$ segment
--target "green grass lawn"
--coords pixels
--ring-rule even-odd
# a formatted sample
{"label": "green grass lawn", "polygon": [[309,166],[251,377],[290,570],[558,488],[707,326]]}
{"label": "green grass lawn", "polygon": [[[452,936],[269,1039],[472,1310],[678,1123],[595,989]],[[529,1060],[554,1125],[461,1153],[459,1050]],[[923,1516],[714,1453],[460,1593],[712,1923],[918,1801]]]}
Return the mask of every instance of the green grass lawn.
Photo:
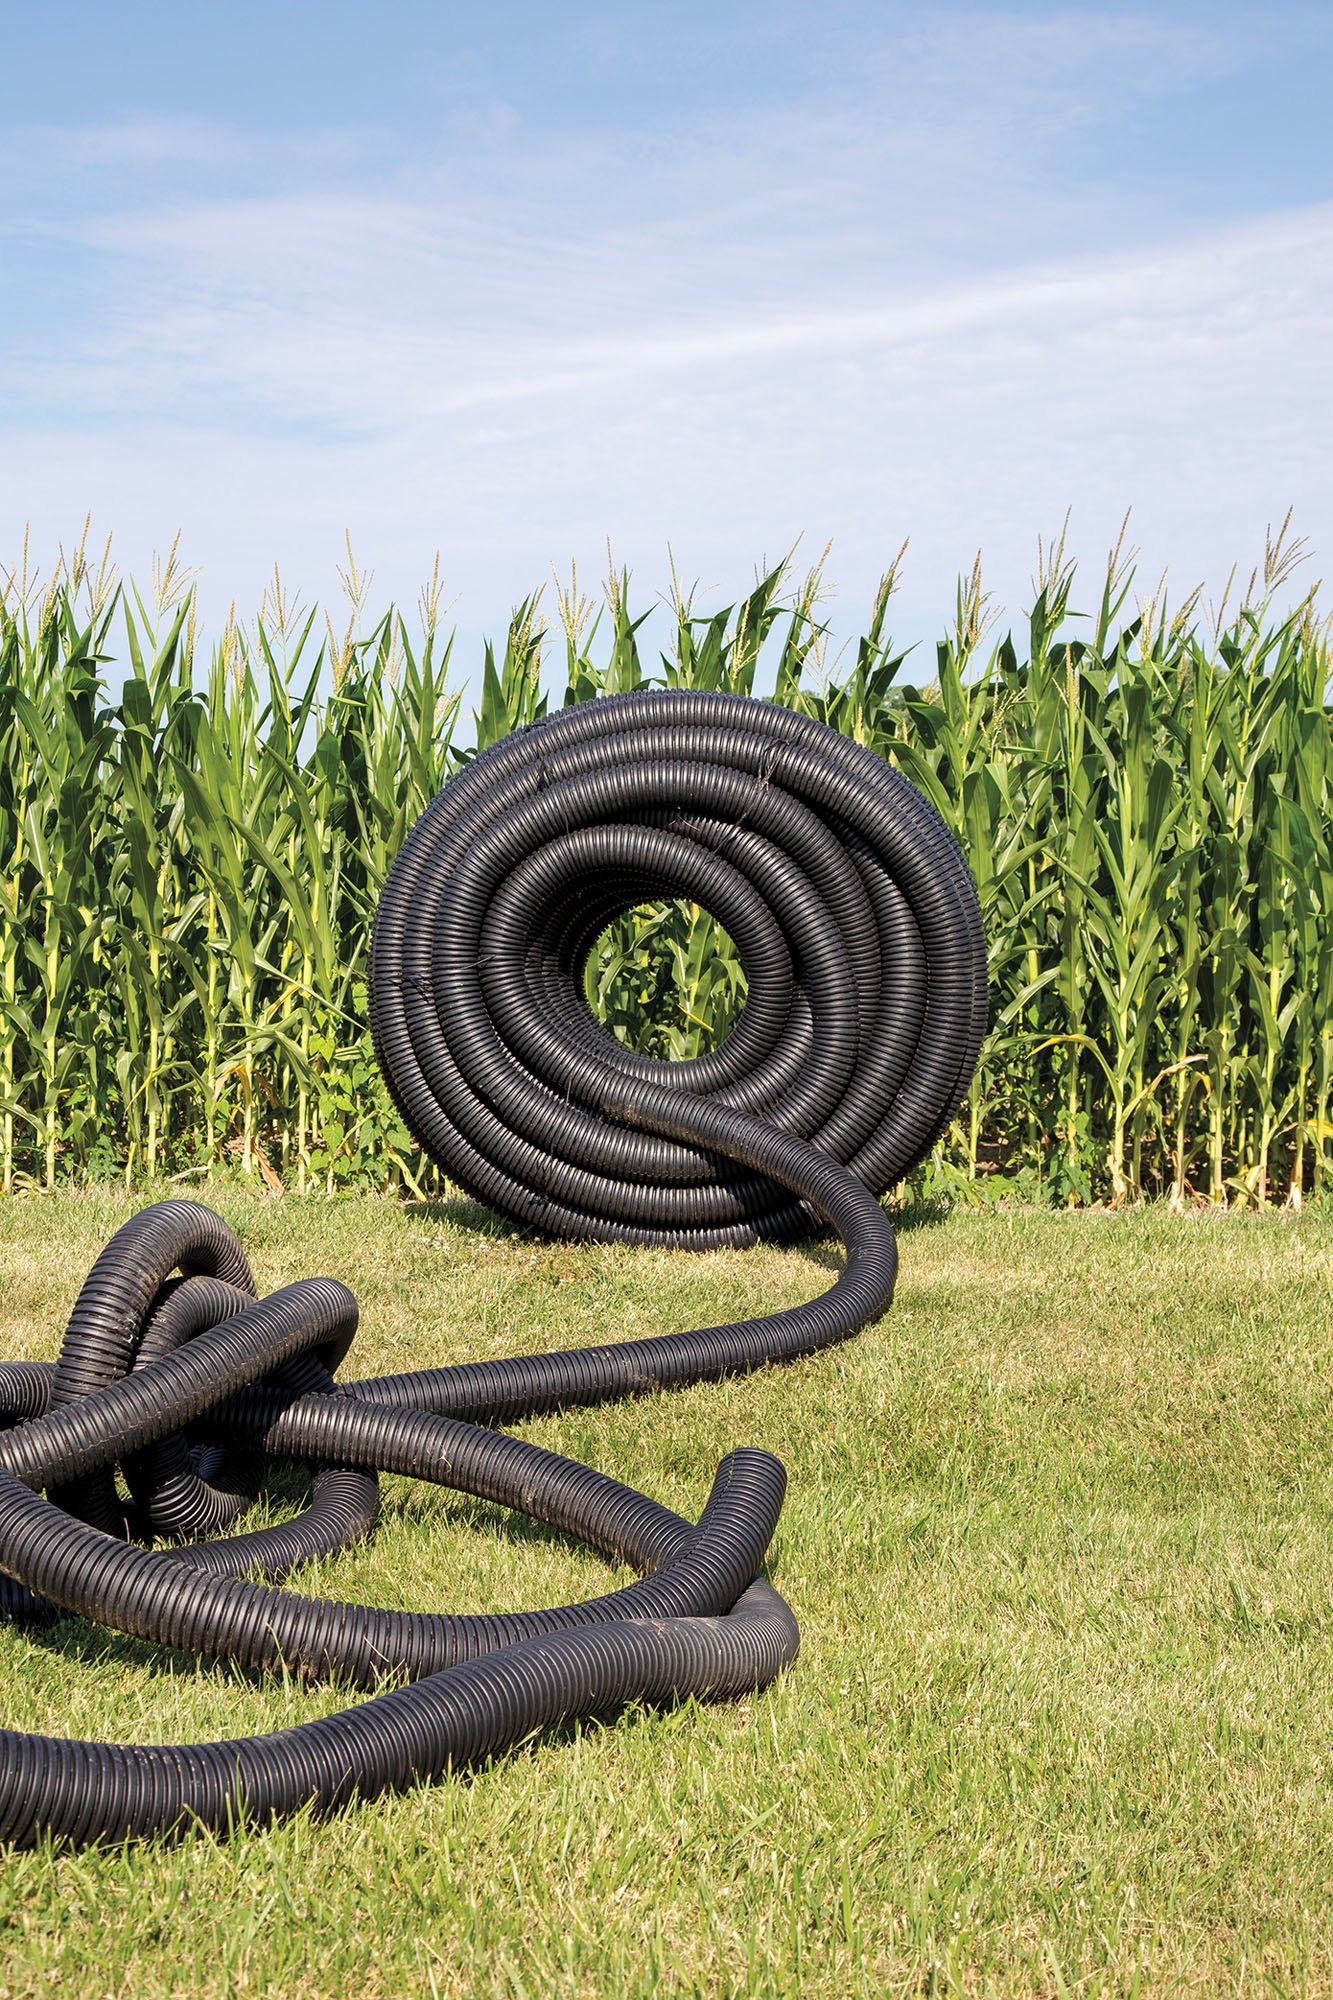
{"label": "green grass lawn", "polygon": [[[741,1442],[779,1452],[792,1476],[774,1569],[804,1628],[801,1658],[781,1684],[746,1703],[631,1715],[527,1748],[475,1774],[318,1822],[307,1816],[264,1833],[95,1853],[7,1856],[0,1878],[0,1993],[345,1995],[1108,1993],[1333,1991],[1333,1423],[1333,1215],[1218,1217],[1141,1210],[1117,1216],[995,1212],[906,1227],[899,1298],[885,1321],[842,1350],[742,1381],[528,1423],[525,1434],[628,1480],[686,1512],[702,1506],[716,1459]],[[797,1300],[824,1284],[829,1250],[687,1255],[536,1244],[495,1231],[476,1209],[414,1213],[383,1201],[268,1201],[220,1190],[265,1289],[313,1272],[345,1278],[362,1300],[362,1328],[348,1371],[368,1372],[668,1330]],[[40,1636],[2,1631],[6,1725],[137,1741],[208,1737],[276,1727],[339,1705],[337,1689],[258,1681],[71,1622]],[[376,1542],[320,1566],[316,1587],[363,1600],[444,1610],[537,1604],[607,1587],[600,1560],[482,1505],[390,1479]],[[87,1264],[134,1203],[111,1195],[75,1195],[0,1205],[0,1354],[48,1356]]]}

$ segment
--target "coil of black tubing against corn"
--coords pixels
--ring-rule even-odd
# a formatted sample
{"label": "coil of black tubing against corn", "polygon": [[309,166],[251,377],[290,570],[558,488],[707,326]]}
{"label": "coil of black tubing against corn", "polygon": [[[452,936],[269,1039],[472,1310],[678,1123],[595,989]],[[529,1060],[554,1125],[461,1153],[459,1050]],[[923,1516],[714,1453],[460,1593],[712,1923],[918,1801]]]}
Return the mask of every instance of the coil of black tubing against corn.
{"label": "coil of black tubing against corn", "polygon": [[[359,1381],[335,1379],[357,1327],[354,1295],[335,1279],[308,1279],[259,1299],[242,1247],[220,1216],[187,1200],[160,1202],[124,1225],[98,1259],[75,1304],[57,1362],[0,1364],[0,1564],[10,1617],[79,1616],[135,1637],[241,1665],[344,1678],[371,1694],[339,1712],[261,1737],[194,1745],[121,1745],[0,1731],[0,1839],[81,1843],[334,1808],[474,1764],[566,1719],[690,1697],[758,1691],[796,1654],[797,1623],[761,1569],[785,1493],[784,1467],[764,1450],[738,1448],[722,1461],[697,1523],[617,1481],[495,1428],[532,1414],[726,1376],[813,1353],[872,1322],[890,1302],[898,1259],[880,1196],[925,1155],[957,1109],[975,1067],[986,1018],[985,954],[977,897],[960,849],[933,808],[895,770],[818,722],[755,698],[655,690],[575,706],[502,740],[449,781],[407,838],[383,890],[370,951],[370,1023],[387,1086],[413,1134],[454,1183],[519,1224],[559,1237],[707,1250],[835,1230],[846,1252],[837,1280],[815,1301],[731,1325]],[[294,1567],[371,1533],[381,1470],[431,1481],[531,1515],[640,1573],[634,1583],[578,1605],[490,1616],[380,1610],[275,1588]],[[690,898],[735,940],[748,986],[733,1032],[696,1060],[667,1063],[634,1055],[601,1025],[583,998],[586,958],[614,916],[649,899]],[[293,1521],[229,1534],[272,1460],[311,1467],[309,1507]]]}

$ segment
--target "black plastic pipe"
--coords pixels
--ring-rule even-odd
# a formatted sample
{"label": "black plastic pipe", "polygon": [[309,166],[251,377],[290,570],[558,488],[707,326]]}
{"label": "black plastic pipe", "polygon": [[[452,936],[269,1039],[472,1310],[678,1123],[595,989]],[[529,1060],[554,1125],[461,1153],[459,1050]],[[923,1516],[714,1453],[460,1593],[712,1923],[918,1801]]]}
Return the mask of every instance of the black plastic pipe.
{"label": "black plastic pipe", "polygon": [[[222,1219],[189,1201],[162,1202],[128,1222],[100,1256],[76,1303],[57,1364],[0,1363],[0,1562],[12,1617],[83,1616],[149,1640],[263,1669],[339,1676],[378,1693],[340,1714],[261,1738],[192,1746],[109,1745],[0,1732],[0,1839],[114,1839],[343,1804],[475,1762],[575,1714],[763,1687],[797,1651],[796,1621],[760,1571],[781,1507],[786,1474],[767,1452],[731,1452],[695,1525],[613,1479],[486,1426],[545,1410],[723,1376],[815,1351],[873,1320],[892,1298],[897,1249],[877,1196],[924,1154],[953,1114],[975,1066],[986,1010],[984,953],[975,893],[958,848],[933,810],[890,768],[820,725],[758,701],[676,692],[602,699],[510,736],[445,788],[404,845],[382,897],[372,948],[371,1025],[388,1086],[417,1138],[455,1181],[520,1222],[566,1236],[701,1248],[836,1229],[845,1266],[821,1298],[787,1311],[687,1333],[338,1384],[357,1322],[354,1296],[334,1280],[307,1280],[260,1300],[242,1249]],[[573,1606],[486,1616],[390,1612],[275,1588],[296,1565],[367,1535],[377,1515],[379,1470],[424,1478],[530,1514],[641,1572],[639,1582]],[[632,1055],[602,1028],[583,1001],[582,966],[611,917],[648,897],[688,894],[722,920],[741,952],[749,987],[741,1021],[723,1044],[694,1062],[661,1064]],[[312,1466],[311,1503],[294,1522],[225,1536],[274,1458]]]}

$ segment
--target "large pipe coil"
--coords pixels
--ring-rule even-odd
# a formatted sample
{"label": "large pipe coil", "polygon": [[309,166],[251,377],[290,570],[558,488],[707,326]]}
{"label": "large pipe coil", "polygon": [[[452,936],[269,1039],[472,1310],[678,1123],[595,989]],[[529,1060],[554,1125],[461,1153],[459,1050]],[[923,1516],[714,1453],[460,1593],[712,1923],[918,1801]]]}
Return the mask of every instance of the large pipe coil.
{"label": "large pipe coil", "polygon": [[[0,1732],[0,1839],[111,1840],[336,1807],[473,1764],[575,1715],[762,1688],[796,1654],[796,1620],[761,1571],[786,1488],[782,1465],[760,1449],[730,1452],[695,1523],[607,1476],[493,1428],[536,1412],[736,1373],[813,1352],[872,1321],[892,1299],[897,1249],[878,1196],[923,1156],[952,1117],[974,1069],[985,1019],[985,958],[975,892],[958,848],[933,809],[892,769],[821,725],[759,701],[668,691],[600,700],[514,734],[451,780],[408,838],[385,887],[372,942],[370,1022],[389,1090],[422,1146],[461,1187],[522,1224],[564,1236],[706,1249],[832,1228],[844,1243],[845,1267],[816,1301],[745,1321],[638,1340],[357,1381],[338,1380],[357,1326],[354,1295],[334,1279],[307,1279],[260,1300],[243,1249],[221,1217],[187,1200],[160,1203],[126,1223],[99,1257],[76,1302],[56,1364],[0,1363],[0,1563],[9,1615],[39,1622],[70,1615],[247,1668],[341,1677],[370,1697],[333,1715],[266,1736],[199,1745],[120,1745]],[[422,1478],[522,1511],[640,1573],[636,1582],[574,1606],[481,1616],[379,1610],[277,1588],[295,1567],[372,1532],[381,1470]],[[601,1026],[583,999],[583,965],[612,918],[644,900],[682,895],[710,911],[736,940],[748,985],[735,1031],[693,1062],[658,1063],[630,1053]],[[310,1467],[310,1504],[293,1521],[229,1535],[275,1460]]]}

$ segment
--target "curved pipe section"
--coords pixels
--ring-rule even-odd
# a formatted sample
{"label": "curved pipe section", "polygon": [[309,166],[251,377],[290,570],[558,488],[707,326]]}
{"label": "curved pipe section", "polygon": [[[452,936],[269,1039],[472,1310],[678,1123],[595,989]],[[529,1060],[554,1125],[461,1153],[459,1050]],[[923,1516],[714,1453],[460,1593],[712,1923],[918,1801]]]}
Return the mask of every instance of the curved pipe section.
{"label": "curved pipe section", "polygon": [[[520,1222],[572,1237],[703,1248],[836,1230],[845,1266],[819,1299],[754,1319],[637,1340],[358,1381],[336,1380],[356,1331],[356,1299],[335,1280],[307,1279],[260,1300],[242,1248],[222,1218],[188,1200],[156,1204],[118,1231],[84,1282],[56,1364],[0,1363],[0,1612],[32,1621],[70,1615],[246,1667],[340,1676],[370,1696],[336,1715],[266,1736],[200,1745],[118,1745],[0,1732],[0,1839],[86,1842],[269,1819],[312,1803],[328,1810],[473,1764],[568,1718],[685,1696],[733,1696],[765,1686],[797,1652],[796,1620],[760,1571],[783,1503],[784,1468],[765,1451],[730,1452],[695,1523],[615,1480],[493,1428],[536,1412],[712,1379],[812,1353],[871,1322],[892,1299],[897,1249],[878,1197],[932,1145],[967,1089],[985,1021],[985,958],[975,893],[957,846],[930,807],[889,768],[820,725],[763,703],[679,692],[602,699],[515,734],[450,782],[408,839],[385,888],[372,943],[371,1025],[389,1089],[422,1145],[459,1184]],[[350,1604],[278,1587],[293,1568],[372,1531],[381,1470],[420,1478],[525,1512],[638,1571],[638,1581],[574,1605],[466,1617]],[[723,1044],[689,1063],[657,1063],[629,1053],[600,1026],[583,1000],[582,967],[606,924],[644,898],[680,894],[713,911],[738,944],[749,986],[741,1020]],[[286,1459],[312,1468],[310,1506],[292,1522],[229,1535],[269,1463]]]}

